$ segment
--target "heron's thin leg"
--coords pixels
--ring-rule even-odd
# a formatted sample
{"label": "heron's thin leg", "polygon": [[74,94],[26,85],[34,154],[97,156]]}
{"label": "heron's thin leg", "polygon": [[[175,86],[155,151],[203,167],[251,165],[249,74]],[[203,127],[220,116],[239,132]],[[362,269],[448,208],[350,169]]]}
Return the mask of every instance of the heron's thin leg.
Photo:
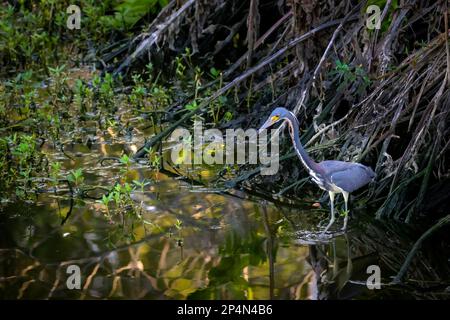
{"label": "heron's thin leg", "polygon": [[346,230],[347,226],[348,218],[349,217],[348,204],[349,193],[348,192],[344,192],[341,194],[343,194],[345,205],[345,212],[346,212],[344,220],[344,225],[342,229],[342,230]]}
{"label": "heron's thin leg", "polygon": [[331,208],[331,218],[329,223],[326,228],[323,232],[324,233],[328,231],[328,230],[334,222],[335,219],[334,214],[334,199],[335,193],[330,191],[329,193]]}

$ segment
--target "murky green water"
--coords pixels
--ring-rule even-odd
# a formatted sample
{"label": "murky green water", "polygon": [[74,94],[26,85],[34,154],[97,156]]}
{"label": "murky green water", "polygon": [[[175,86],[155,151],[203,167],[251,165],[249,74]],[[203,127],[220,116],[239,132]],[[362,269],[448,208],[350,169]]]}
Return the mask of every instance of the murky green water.
{"label": "murky green water", "polygon": [[[436,298],[448,297],[429,292],[418,292],[413,288],[382,286],[382,290],[370,290],[366,288],[367,266],[378,265],[381,269],[381,283],[388,283],[401,265],[417,234],[374,221],[368,212],[356,212],[357,217],[351,220],[350,233],[323,237],[319,236],[319,224],[327,223],[328,213],[305,200],[303,204],[284,205],[269,202],[241,191],[221,191],[214,188],[205,188],[152,169],[148,165],[132,164],[125,174],[116,162],[99,164],[101,157],[120,156],[123,150],[134,150],[143,143],[144,131],[116,137],[112,129],[99,134],[80,128],[80,141],[64,143],[65,154],[47,142],[43,147],[50,160],[61,160],[64,170],[83,168],[86,186],[100,186],[87,192],[90,197],[99,197],[104,192],[100,187],[109,188],[120,179],[150,181],[141,191],[138,187],[131,195],[139,214],[113,214],[111,221],[105,217],[104,207],[95,200],[69,196],[67,186],[59,184],[56,191],[43,181],[41,193],[36,194],[36,202],[6,203],[0,213],[0,294],[2,298],[15,299],[106,299],[329,299],[409,297]],[[448,272],[448,257],[442,258],[442,251],[436,255],[422,256],[412,266],[417,282],[421,284],[430,279],[435,279]],[[67,270],[70,265],[79,265],[81,272],[81,288],[69,290],[67,283],[69,276]],[[191,172],[195,179],[209,180],[215,173],[206,168]],[[164,161],[164,167],[170,172],[170,166]],[[93,143],[86,143],[88,137]]]}

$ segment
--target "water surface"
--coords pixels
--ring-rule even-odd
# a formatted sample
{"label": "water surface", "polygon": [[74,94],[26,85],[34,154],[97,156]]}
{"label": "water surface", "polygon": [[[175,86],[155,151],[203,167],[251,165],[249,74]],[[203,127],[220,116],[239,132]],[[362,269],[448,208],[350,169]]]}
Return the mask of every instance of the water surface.
{"label": "water surface", "polygon": [[[388,284],[399,268],[418,234],[405,227],[374,221],[371,213],[364,210],[356,211],[348,233],[337,232],[327,236],[320,236],[320,227],[327,223],[328,216],[327,209],[321,209],[310,198],[295,204],[283,199],[274,203],[243,191],[201,186],[194,182],[210,180],[217,173],[211,168],[193,168],[190,173],[191,179],[180,179],[170,173],[177,171],[163,160],[165,170],[157,170],[146,164],[133,163],[126,171],[116,161],[99,163],[102,157],[120,156],[125,149],[133,151],[142,143],[144,132],[117,139],[111,131],[86,143],[89,132],[78,142],[65,143],[63,154],[59,148],[47,143],[42,147],[51,160],[62,161],[64,170],[83,167],[85,179],[84,184],[91,187],[87,198],[71,197],[62,182],[55,191],[43,181],[41,191],[34,196],[36,201],[5,203],[0,216],[0,291],[2,298],[15,299],[306,299],[449,298],[432,291],[419,292],[414,286],[406,288],[383,285],[381,290],[370,290],[366,287],[367,267],[374,264],[380,267],[382,284]],[[111,220],[106,217],[104,207],[94,199],[105,193],[102,187],[109,188],[124,179],[150,182],[143,189],[137,188],[130,194],[139,214],[113,214]],[[444,250],[437,256],[421,256],[412,266],[418,284],[433,281],[448,271],[448,246],[442,245]],[[81,288],[70,290],[67,286],[67,269],[72,264],[81,268]],[[341,217],[335,226],[337,231],[342,223]]]}

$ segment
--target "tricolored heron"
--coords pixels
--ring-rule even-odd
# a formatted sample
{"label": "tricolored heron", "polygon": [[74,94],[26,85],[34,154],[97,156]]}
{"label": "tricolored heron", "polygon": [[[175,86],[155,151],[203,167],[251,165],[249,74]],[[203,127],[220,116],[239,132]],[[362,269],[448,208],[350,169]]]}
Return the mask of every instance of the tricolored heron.
{"label": "tricolored heron", "polygon": [[296,117],[293,113],[282,107],[279,107],[274,110],[266,121],[259,130],[260,131],[269,127],[280,121],[287,121],[294,148],[298,156],[314,182],[323,190],[328,191],[331,204],[331,218],[326,228],[323,232],[325,233],[335,221],[334,210],[334,199],[336,193],[342,193],[344,198],[346,213],[342,230],[346,230],[348,218],[348,202],[349,194],[369,183],[376,176],[371,168],[358,163],[332,160],[328,160],[317,163],[311,159],[300,142],[299,135],[299,123]]}

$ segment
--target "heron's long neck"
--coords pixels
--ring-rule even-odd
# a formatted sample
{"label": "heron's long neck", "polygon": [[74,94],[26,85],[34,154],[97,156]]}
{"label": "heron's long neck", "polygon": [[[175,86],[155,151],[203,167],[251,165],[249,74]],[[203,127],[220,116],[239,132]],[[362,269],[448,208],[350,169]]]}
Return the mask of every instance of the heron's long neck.
{"label": "heron's long neck", "polygon": [[294,114],[291,113],[291,117],[287,121],[289,125],[290,129],[290,134],[293,142],[294,148],[302,163],[306,168],[309,171],[316,169],[316,167],[317,163],[315,161],[311,159],[302,145],[299,138],[299,124]]}

